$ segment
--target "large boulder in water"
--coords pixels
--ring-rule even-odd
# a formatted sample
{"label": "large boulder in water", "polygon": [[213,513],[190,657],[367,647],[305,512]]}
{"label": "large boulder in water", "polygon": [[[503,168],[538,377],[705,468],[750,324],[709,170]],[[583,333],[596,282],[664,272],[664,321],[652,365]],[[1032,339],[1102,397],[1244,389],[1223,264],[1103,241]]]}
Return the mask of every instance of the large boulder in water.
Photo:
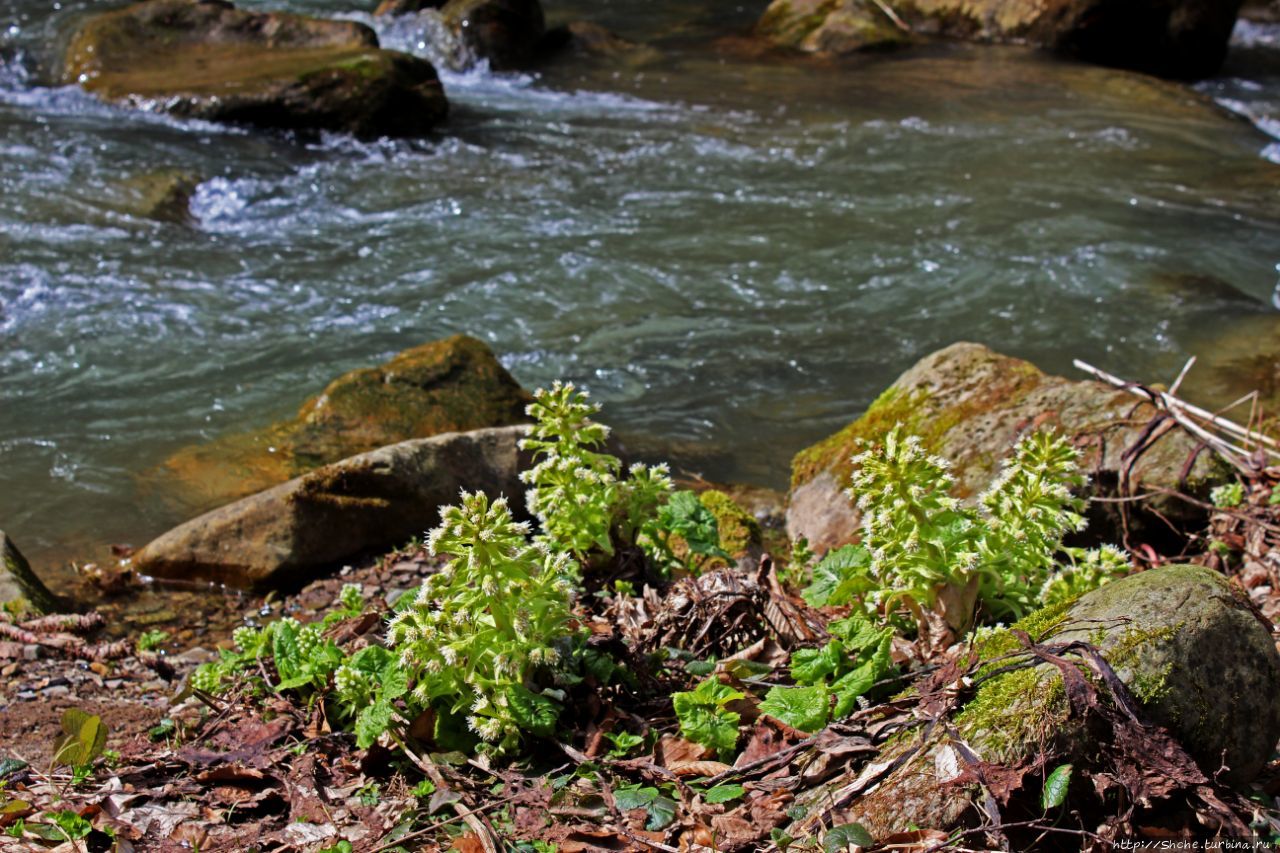
{"label": "large boulder in water", "polygon": [[217,582],[239,587],[266,587],[301,578],[364,552],[398,546],[437,523],[439,507],[455,503],[461,490],[481,490],[493,497],[508,496],[517,510],[523,507],[523,487],[518,476],[529,460],[517,447],[528,427],[516,426],[449,434],[404,442],[346,459],[195,518],[153,540],[134,556],[134,566],[142,573],[158,577]]}
{"label": "large boulder in water", "polygon": [[900,25],[917,33],[983,41],[1032,44],[1103,65],[1128,68],[1169,77],[1193,79],[1213,75],[1223,62],[1241,0],[1131,0],[1122,3],[1105,0],[899,0],[773,0],[759,23],[757,33],[779,45],[815,52],[840,53],[877,45],[889,30]]}
{"label": "large boulder in water", "polygon": [[206,444],[185,448],[170,457],[153,478],[153,484],[182,509],[203,510],[273,486],[325,464],[409,439],[527,422],[525,409],[532,398],[507,371],[484,343],[470,336],[458,335],[403,351],[382,365],[354,370],[335,379],[320,394],[304,402],[295,418],[256,431],[228,436]]}
{"label": "large boulder in water", "polygon": [[374,31],[359,23],[319,19],[284,13],[258,13],[240,10],[221,0],[149,0],[84,19],[69,37],[62,63],[62,82],[77,84],[107,100],[193,118],[294,130],[346,131],[363,137],[423,135],[444,118],[448,106],[434,68],[425,60],[407,54],[379,49]]}
{"label": "large boulder in water", "polygon": [[[1280,659],[1268,628],[1226,578],[1202,566],[1169,566],[1120,579],[1067,605],[1044,609],[1013,626],[1088,678],[1095,676],[1081,658],[1064,649],[1074,641],[1092,645],[1126,688],[1153,751],[1162,728],[1195,762],[1188,770],[1237,788],[1254,779],[1269,760],[1280,736]],[[831,819],[834,823],[857,821],[879,840],[910,827],[951,830],[973,813],[976,791],[958,778],[968,762],[956,756],[959,749],[992,765],[1016,768],[1046,756],[1051,763],[1073,762],[1085,768],[1118,748],[1106,726],[1084,718],[1069,696],[1060,668],[1048,662],[1034,663],[1013,630],[1004,628],[977,643],[979,689],[948,722],[913,737],[897,737],[865,770],[893,768]],[[849,784],[845,778],[801,797],[819,816],[835,790]],[[1176,766],[1176,757],[1162,750],[1156,753],[1169,767]],[[1119,701],[1104,688],[1098,689],[1101,702]],[[799,838],[810,828],[801,824],[791,833]],[[1034,784],[1034,773],[1020,784]]]}
{"label": "large boulder in water", "polygon": [[[1095,381],[1075,381],[1045,374],[1029,362],[1001,355],[977,343],[958,343],[925,357],[899,377],[862,416],[839,432],[795,455],[787,518],[788,534],[794,539],[804,535],[817,550],[824,550],[852,541],[859,531],[860,516],[846,494],[860,440],[877,441],[898,424],[921,437],[926,447],[954,463],[955,497],[972,500],[989,486],[1020,437],[1035,429],[1053,429],[1066,435],[1082,451],[1081,467],[1092,476],[1093,490],[1114,494],[1127,477],[1130,492],[1147,487],[1188,490],[1201,495],[1226,476],[1216,458],[1180,429],[1149,436],[1146,430],[1157,410],[1124,391]],[[1179,518],[1188,505],[1169,497],[1150,504],[1164,514]],[[1142,521],[1136,511],[1130,522]]]}

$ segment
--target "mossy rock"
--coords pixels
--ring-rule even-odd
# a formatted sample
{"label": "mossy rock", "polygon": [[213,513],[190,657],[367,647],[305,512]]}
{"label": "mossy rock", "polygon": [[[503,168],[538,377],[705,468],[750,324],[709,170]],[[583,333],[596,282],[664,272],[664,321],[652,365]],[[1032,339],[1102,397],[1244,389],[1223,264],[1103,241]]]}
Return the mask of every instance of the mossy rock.
{"label": "mossy rock", "polygon": [[[899,377],[862,416],[837,433],[798,453],[793,461],[787,523],[790,537],[806,536],[815,549],[826,550],[856,538],[860,520],[843,491],[849,487],[853,458],[861,441],[879,442],[896,424],[921,437],[926,447],[954,463],[955,496],[971,500],[987,488],[1020,438],[1037,429],[1051,429],[1068,436],[1081,452],[1081,467],[1093,477],[1094,490],[1113,493],[1126,465],[1124,455],[1157,411],[1126,392],[1098,382],[1074,381],[1046,374],[1027,361],[1005,356],[976,343],[958,343],[925,357]],[[1184,465],[1194,458],[1184,485],[1194,494],[1206,495],[1211,487],[1228,476],[1223,464],[1180,430],[1166,433],[1136,459],[1129,471],[1132,487],[1180,488]],[[1153,501],[1152,507],[1173,518],[1186,517],[1189,505],[1170,498]]]}
{"label": "mossy rock", "polygon": [[303,404],[295,418],[249,433],[231,435],[206,444],[185,448],[169,458],[153,477],[154,484],[188,510],[205,509],[266,489],[325,464],[405,440],[527,422],[525,408],[532,399],[483,342],[469,336],[459,335],[403,351],[382,366],[353,370],[330,383],[322,393]]}
{"label": "mossy rock", "polygon": [[699,501],[716,517],[721,547],[736,560],[753,554],[758,556],[762,543],[762,531],[756,519],[725,492],[715,489],[702,492],[699,496]]}
{"label": "mossy rock", "polygon": [[69,35],[62,60],[61,83],[77,84],[107,100],[193,118],[293,130],[325,130],[349,132],[363,137],[423,135],[444,118],[448,106],[434,68],[425,60],[407,54],[379,49],[374,31],[361,24],[282,13],[249,13],[219,0],[150,0],[83,19]]}
{"label": "mossy rock", "polygon": [[[1014,626],[1025,631],[1034,642],[1066,643],[1078,639],[1095,645],[1153,723],[1167,728],[1207,774],[1236,787],[1254,779],[1270,758],[1280,736],[1280,659],[1270,633],[1224,576],[1201,566],[1168,566],[1120,579],[1075,601],[1036,612]],[[1047,663],[1006,670],[1021,644],[1010,628],[987,635],[975,648],[980,660],[989,661],[977,671],[990,676],[952,719],[950,728],[984,761],[1011,766],[1046,752],[1063,761],[1087,761],[1096,752],[1098,732],[1071,712],[1059,669]],[[973,788],[951,783],[965,763],[953,761],[946,751],[954,748],[945,727],[938,726],[923,744],[918,734],[889,744],[873,762],[878,765],[920,745],[920,751],[834,819],[862,823],[877,839],[913,826],[950,830],[973,808]],[[816,806],[832,794],[829,785],[805,796]],[[801,824],[791,833],[798,837],[808,828]]]}

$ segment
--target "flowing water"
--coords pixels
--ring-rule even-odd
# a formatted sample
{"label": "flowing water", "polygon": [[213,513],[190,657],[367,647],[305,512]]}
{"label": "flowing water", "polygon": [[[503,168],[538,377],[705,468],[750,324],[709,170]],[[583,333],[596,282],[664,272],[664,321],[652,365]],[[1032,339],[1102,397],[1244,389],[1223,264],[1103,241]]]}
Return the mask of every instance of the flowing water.
{"label": "flowing water", "polygon": [[[790,454],[850,420],[918,356],[959,339],[977,340],[1067,374],[1074,356],[1145,381],[1172,378],[1187,356],[1225,345],[1240,318],[1271,310],[1280,251],[1280,29],[1243,24],[1224,75],[1193,90],[1127,73],[1060,62],[1021,49],[948,46],[828,64],[749,55],[735,41],[761,7],[687,2],[546,0],[550,19],[590,18],[657,49],[633,61],[566,59],[532,74],[444,74],[454,114],[437,135],[423,141],[362,143],[338,135],[311,142],[130,112],[41,82],[58,25],[88,1],[6,0],[0,43],[0,525],[44,561],[112,541],[142,542],[182,518],[147,493],[144,473],[180,447],[285,417],[335,375],[422,342],[464,330],[487,340],[528,388],[562,376],[586,384],[606,406],[605,418],[644,445],[670,445],[710,477],[785,485]],[[164,224],[132,216],[114,204],[120,180],[161,167],[199,175],[190,225]],[[433,55],[429,31],[406,20],[376,23],[385,45]],[[373,20],[346,3],[298,1],[288,9]]]}

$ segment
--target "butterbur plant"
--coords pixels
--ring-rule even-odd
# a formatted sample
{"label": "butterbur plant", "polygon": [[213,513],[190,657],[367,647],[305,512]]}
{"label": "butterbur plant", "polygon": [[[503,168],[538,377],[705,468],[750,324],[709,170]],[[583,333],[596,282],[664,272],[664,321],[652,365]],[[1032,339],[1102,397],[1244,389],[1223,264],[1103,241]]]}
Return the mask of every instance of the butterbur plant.
{"label": "butterbur plant", "polygon": [[450,558],[440,571],[425,581],[412,605],[398,613],[389,626],[389,642],[414,686],[408,696],[412,705],[435,710],[438,734],[463,721],[473,734],[499,751],[515,747],[524,733],[545,737],[553,732],[560,710],[554,691],[539,689],[571,655],[570,605],[576,566],[566,553],[547,549],[544,543],[529,544],[527,523],[514,521],[504,498],[489,500],[483,493],[463,494],[461,504],[443,509],[441,524],[427,537],[430,552]]}
{"label": "butterbur plant", "polygon": [[[1095,557],[1062,548],[1064,535],[1084,528],[1083,501],[1070,492],[1085,483],[1076,466],[1077,453],[1065,439],[1040,433],[1024,438],[976,507],[964,507],[948,493],[953,485],[948,462],[925,451],[920,440],[894,429],[880,445],[855,456],[851,496],[863,513],[863,544],[835,552],[814,569],[814,583],[805,593],[811,603],[839,605],[857,603],[888,616],[905,609],[924,632],[932,615],[941,616],[946,627],[957,636],[971,626],[977,605],[992,619],[1016,619],[1038,606],[1045,591],[1103,582],[1113,574],[1117,551],[1099,552]],[[1066,553],[1075,563],[1073,579],[1056,586],[1049,585],[1059,573],[1058,555]]]}
{"label": "butterbur plant", "polygon": [[564,550],[586,566],[594,554],[612,555],[618,546],[653,545],[656,516],[673,489],[666,466],[631,465],[624,478],[620,459],[602,451],[609,433],[608,427],[592,420],[600,406],[590,402],[587,394],[570,383],[555,382],[550,389],[538,389],[527,411],[536,421],[520,446],[533,452],[536,464],[520,476],[527,485],[528,510],[540,521],[542,537],[550,547]]}

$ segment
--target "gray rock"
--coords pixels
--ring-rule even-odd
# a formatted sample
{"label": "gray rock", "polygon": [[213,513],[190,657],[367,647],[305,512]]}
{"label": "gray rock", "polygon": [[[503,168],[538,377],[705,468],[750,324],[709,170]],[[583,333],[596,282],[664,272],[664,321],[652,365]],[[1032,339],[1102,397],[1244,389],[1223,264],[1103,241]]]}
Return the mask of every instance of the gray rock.
{"label": "gray rock", "polygon": [[508,496],[517,512],[523,507],[523,486],[517,478],[527,460],[516,445],[528,427],[516,426],[447,434],[395,444],[330,464],[273,488],[202,515],[156,538],[135,556],[134,563],[139,572],[159,577],[214,581],[236,586],[270,586],[314,572],[366,551],[398,545],[436,524],[440,507],[456,502],[461,489]]}

